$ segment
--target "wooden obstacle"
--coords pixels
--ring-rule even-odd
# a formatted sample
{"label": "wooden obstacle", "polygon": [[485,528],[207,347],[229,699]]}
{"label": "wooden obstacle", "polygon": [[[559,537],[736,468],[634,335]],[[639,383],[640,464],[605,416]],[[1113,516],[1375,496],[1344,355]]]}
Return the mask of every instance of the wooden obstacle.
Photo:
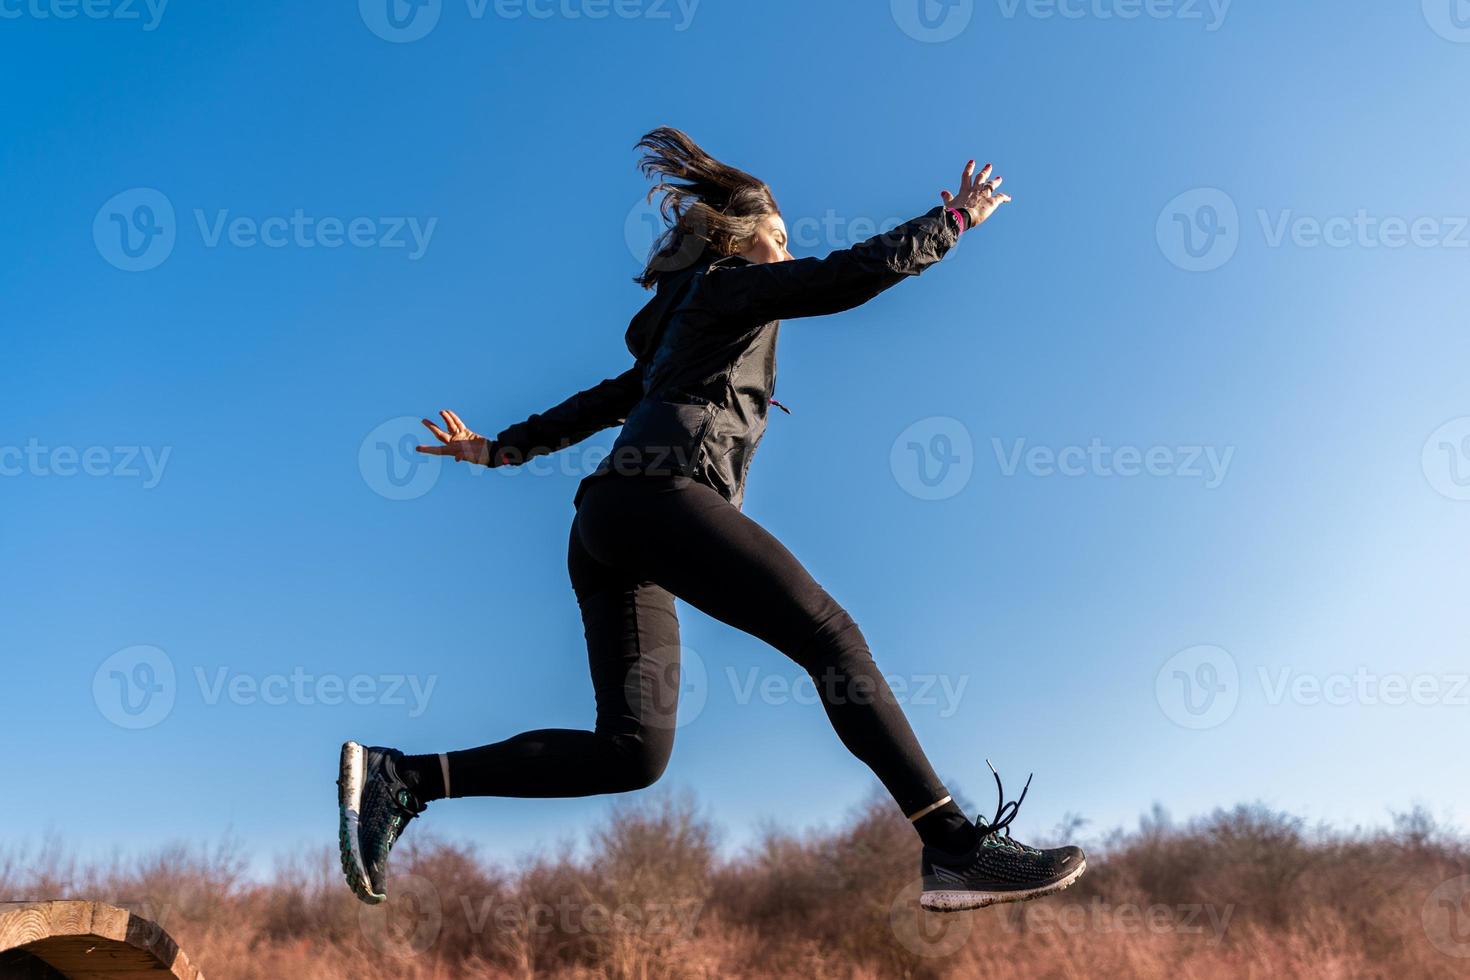
{"label": "wooden obstacle", "polygon": [[157,924],[120,908],[101,903],[81,901],[54,901],[35,903],[0,903],[0,980],[204,980],[175,942]]}

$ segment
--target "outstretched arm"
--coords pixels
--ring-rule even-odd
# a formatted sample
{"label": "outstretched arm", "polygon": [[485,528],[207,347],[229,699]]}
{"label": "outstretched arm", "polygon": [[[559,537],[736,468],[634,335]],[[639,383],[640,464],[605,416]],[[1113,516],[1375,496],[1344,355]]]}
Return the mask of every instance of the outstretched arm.
{"label": "outstretched arm", "polygon": [[567,399],[554,407],[509,427],[492,440],[473,432],[451,410],[440,411],[447,428],[442,429],[426,418],[423,422],[442,444],[417,447],[419,452],[488,466],[519,465],[530,459],[568,447],[603,429],[622,423],[643,395],[641,370],[635,366],[617,377],[606,380]]}
{"label": "outstretched arm", "polygon": [[962,231],[984,222],[1000,205],[1012,199],[997,190],[1003,179],[993,175],[990,163],[976,173],[973,160],[963,170],[959,196],[942,191],[943,205],[888,232],[822,258],[712,268],[704,282],[705,298],[724,313],[754,322],[832,314],[859,306],[907,277],[914,276],[940,260],[953,247]]}

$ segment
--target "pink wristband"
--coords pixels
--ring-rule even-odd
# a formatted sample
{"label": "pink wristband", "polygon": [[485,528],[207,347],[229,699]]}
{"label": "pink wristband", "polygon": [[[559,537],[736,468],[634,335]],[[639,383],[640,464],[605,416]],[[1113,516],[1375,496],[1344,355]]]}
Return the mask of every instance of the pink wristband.
{"label": "pink wristband", "polygon": [[947,208],[948,212],[953,215],[958,225],[960,234],[963,234],[967,227],[967,223],[962,212],[954,208]]}

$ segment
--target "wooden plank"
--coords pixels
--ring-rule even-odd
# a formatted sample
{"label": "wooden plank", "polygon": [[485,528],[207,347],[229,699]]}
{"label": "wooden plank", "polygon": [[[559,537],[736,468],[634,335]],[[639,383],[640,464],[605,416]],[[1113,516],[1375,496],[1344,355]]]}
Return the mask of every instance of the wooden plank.
{"label": "wooden plank", "polygon": [[42,961],[69,980],[162,980],[170,976],[179,980],[204,980],[170,936],[159,925],[123,909],[101,903],[73,901],[55,901],[29,904],[0,904],[0,955],[14,950]]}

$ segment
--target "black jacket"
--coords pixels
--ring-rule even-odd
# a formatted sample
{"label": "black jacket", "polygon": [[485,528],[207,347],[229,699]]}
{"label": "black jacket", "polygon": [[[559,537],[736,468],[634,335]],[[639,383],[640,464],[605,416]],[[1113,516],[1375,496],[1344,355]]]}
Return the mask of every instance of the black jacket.
{"label": "black jacket", "polygon": [[757,265],[737,256],[702,261],[661,279],[654,298],[633,318],[625,339],[636,361],[634,367],[502,432],[491,444],[490,466],[511,465],[566,447],[612,425],[624,424],[610,454],[578,490],[578,502],[588,482],[613,472],[688,476],[705,483],[739,507],[750,462],[762,436],[775,385],[777,337],[781,319],[826,315],[850,309],[939,261],[955,244],[960,230],[946,208],[940,207],[874,238],[824,257]]}

